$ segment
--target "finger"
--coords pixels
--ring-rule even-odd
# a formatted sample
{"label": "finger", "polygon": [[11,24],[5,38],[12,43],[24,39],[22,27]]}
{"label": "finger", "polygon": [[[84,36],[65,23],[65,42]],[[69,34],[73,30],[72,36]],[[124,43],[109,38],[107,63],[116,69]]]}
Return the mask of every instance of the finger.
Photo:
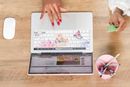
{"label": "finger", "polygon": [[[62,7],[59,7],[60,12],[67,12],[68,10]],[[62,22],[62,16],[60,21]],[[61,15],[61,14],[60,13],[60,15]]]}
{"label": "finger", "polygon": [[123,31],[126,29],[127,25],[126,23],[125,23],[122,28],[122,32]]}
{"label": "finger", "polygon": [[57,18],[57,23],[59,26],[62,21],[61,15],[59,7],[55,4],[52,6],[54,6],[57,16],[58,20]]}
{"label": "finger", "polygon": [[127,25],[126,22],[123,22],[123,24],[119,30],[120,31],[126,30],[125,29]]}
{"label": "finger", "polygon": [[42,19],[44,15],[45,11],[44,7],[43,9],[42,7],[40,19]]}
{"label": "finger", "polygon": [[58,19],[61,19],[61,14],[59,6],[58,7],[55,3],[53,6],[54,6]]}
{"label": "finger", "polygon": [[117,27],[119,27],[119,22],[117,18],[113,18],[112,21],[113,19],[113,24]]}
{"label": "finger", "polygon": [[54,7],[51,5],[49,6],[52,12],[53,16],[56,20],[57,22],[58,18],[58,17]]}
{"label": "finger", "polygon": [[48,6],[47,12],[52,25],[53,27],[54,25],[54,18],[51,10]]}
{"label": "finger", "polygon": [[116,30],[121,31],[124,29],[123,25],[124,27],[125,21],[123,19],[120,23],[119,28]]}

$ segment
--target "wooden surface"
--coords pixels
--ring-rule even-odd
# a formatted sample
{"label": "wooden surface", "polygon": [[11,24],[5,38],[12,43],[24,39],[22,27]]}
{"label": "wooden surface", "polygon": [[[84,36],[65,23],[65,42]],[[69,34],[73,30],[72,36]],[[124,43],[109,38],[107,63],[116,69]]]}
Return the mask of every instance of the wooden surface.
{"label": "wooden surface", "polygon": [[[108,33],[106,30],[107,24],[108,26],[108,21],[109,13],[107,5],[107,0],[63,0],[63,4],[68,10],[73,11],[93,11],[94,15],[94,65],[95,67],[95,62],[96,60],[100,55],[110,53],[108,54],[116,55],[117,53],[121,53],[121,55],[118,60],[121,65],[116,75],[110,80],[105,81],[100,78],[96,71],[94,66],[94,75],[90,76],[28,76],[27,74],[29,62],[30,54],[30,17],[32,12],[35,11],[40,11],[42,4],[41,5],[41,0],[0,0],[0,87],[130,87],[130,73],[129,75],[130,69],[130,42],[129,38],[130,34],[130,25],[128,25],[126,30],[124,32],[120,33]],[[3,39],[2,32],[4,18],[9,16],[14,17],[15,17],[17,21],[15,38],[12,40],[7,40]]]}

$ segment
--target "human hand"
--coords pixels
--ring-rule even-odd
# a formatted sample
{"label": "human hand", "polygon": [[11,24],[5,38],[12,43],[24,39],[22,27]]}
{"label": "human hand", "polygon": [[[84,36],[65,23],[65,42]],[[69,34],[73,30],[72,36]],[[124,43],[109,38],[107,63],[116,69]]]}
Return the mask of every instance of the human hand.
{"label": "human hand", "polygon": [[42,19],[44,15],[45,12],[47,12],[52,25],[53,27],[54,25],[54,20],[56,20],[58,25],[60,25],[62,21],[61,12],[61,11],[65,11],[67,9],[62,8],[61,0],[44,0],[43,2],[44,4],[42,10],[41,16],[40,19]]}
{"label": "human hand", "polygon": [[117,27],[117,31],[123,31],[126,27],[126,21],[122,14],[123,14],[123,11],[117,8],[116,9],[115,11],[110,18],[109,23],[109,24],[114,25]]}

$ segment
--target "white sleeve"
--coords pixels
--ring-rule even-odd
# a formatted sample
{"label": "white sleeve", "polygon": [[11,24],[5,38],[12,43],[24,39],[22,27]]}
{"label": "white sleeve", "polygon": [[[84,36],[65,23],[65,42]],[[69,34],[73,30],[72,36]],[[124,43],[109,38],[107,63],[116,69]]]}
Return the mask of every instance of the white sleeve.
{"label": "white sleeve", "polygon": [[123,11],[124,15],[130,16],[130,0],[108,0],[109,7],[113,14],[114,10],[115,12],[116,7],[117,7]]}

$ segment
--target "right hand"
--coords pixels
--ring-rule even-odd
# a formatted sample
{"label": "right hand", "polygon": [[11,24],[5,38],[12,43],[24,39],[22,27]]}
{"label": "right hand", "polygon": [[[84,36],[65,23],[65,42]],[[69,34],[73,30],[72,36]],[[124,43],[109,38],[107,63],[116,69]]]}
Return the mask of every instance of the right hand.
{"label": "right hand", "polygon": [[45,12],[47,12],[52,25],[53,27],[54,25],[54,20],[56,20],[58,25],[60,25],[62,21],[61,12],[62,11],[66,10],[62,8],[61,0],[44,0],[43,4],[44,4],[42,9],[41,18],[39,19],[42,19],[44,15]]}

